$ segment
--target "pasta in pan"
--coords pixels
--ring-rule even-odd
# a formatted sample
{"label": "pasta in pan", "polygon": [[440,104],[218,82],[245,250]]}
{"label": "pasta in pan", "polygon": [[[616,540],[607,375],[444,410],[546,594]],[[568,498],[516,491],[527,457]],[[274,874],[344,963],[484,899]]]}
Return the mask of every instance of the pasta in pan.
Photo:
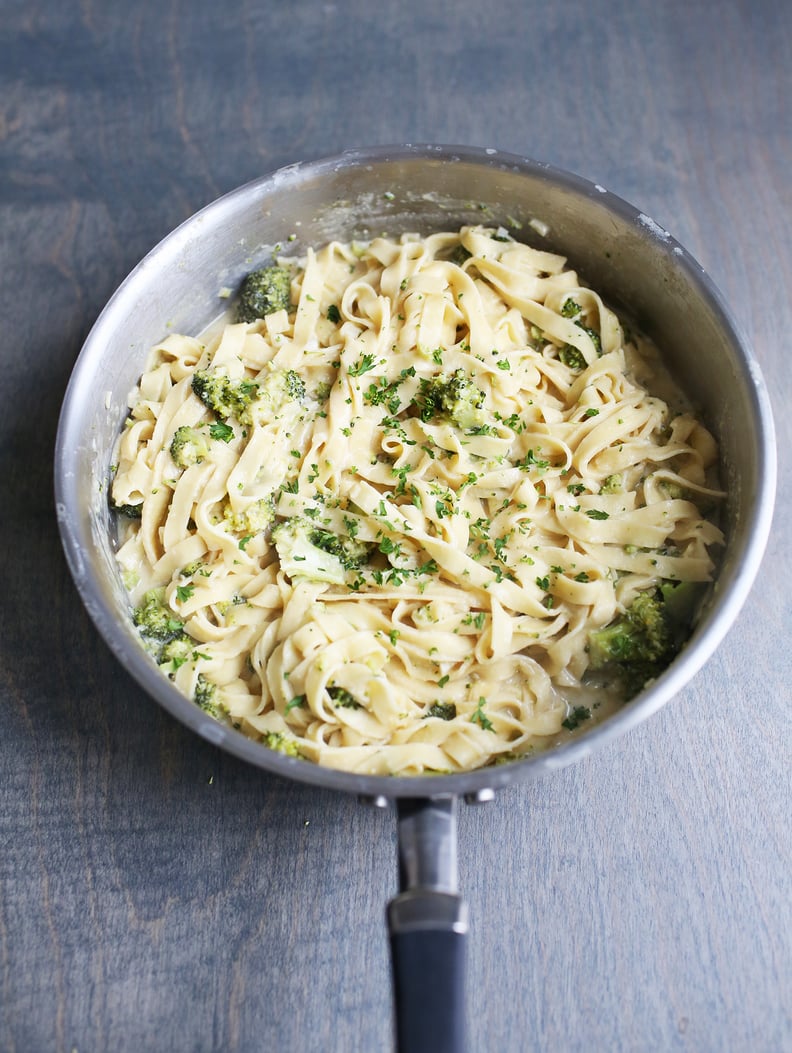
{"label": "pasta in pan", "polygon": [[153,349],[119,441],[112,485],[113,505],[129,517],[117,554],[144,640],[167,676],[208,711],[271,747],[331,767],[379,775],[467,770],[522,755],[555,740],[663,667],[640,661],[629,643],[597,662],[592,633],[621,624],[651,595],[668,639],[678,583],[707,583],[715,569],[710,551],[723,537],[703,512],[721,496],[710,480],[717,452],[711,435],[691,414],[648,392],[657,365],[645,341],[629,335],[594,290],[584,286],[563,257],[515,242],[503,231],[468,226],[457,232],[328,245],[266,270],[262,301],[241,321],[224,323],[206,340],[171,334]]}

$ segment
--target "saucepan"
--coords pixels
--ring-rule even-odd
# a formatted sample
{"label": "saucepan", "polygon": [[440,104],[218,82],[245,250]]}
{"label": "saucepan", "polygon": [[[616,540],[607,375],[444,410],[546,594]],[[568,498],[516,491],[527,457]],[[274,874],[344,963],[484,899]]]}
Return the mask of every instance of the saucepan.
{"label": "saucepan", "polygon": [[[125,280],[97,320],[76,363],[64,401],[57,439],[55,472],[57,513],[66,557],[83,602],[111,651],[144,691],[182,723],[217,746],[271,774],[357,795],[382,806],[397,803],[401,891],[387,907],[396,999],[396,1042],[402,1051],[439,1053],[463,1049],[465,906],[456,886],[455,803],[489,801],[501,788],[538,778],[589,754],[646,719],[683,688],[721,642],[745,600],[759,565],[771,522],[775,480],[775,451],[769,402],[757,364],[724,299],[691,255],[655,221],[602,187],[542,163],[489,149],[407,145],[350,151],[334,158],[294,165],[253,181],[209,204],[162,241]],[[727,541],[714,583],[689,642],[667,670],[629,703],[590,730],[548,750],[511,763],[458,774],[406,777],[359,775],[321,767],[273,751],[214,720],[177,691],[142,648],[114,556],[114,525],[107,498],[108,471],[131,391],[141,373],[148,350],[167,331],[199,333],[220,313],[219,289],[235,289],[244,275],[287,239],[290,254],[334,240],[366,239],[383,232],[448,230],[482,222],[507,223],[514,235],[562,254],[615,308],[624,308],[657,343],[671,371],[719,441],[721,478],[728,495],[721,523]]]}

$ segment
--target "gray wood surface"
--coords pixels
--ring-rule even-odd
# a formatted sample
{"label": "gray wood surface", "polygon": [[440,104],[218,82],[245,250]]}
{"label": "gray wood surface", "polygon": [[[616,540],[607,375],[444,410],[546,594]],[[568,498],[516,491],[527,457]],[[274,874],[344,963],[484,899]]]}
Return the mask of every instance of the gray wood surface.
{"label": "gray wood surface", "polygon": [[632,201],[679,237],[714,277],[754,345],[775,401],[782,472],[774,531],[756,588],[721,649],[677,699],[644,725],[588,761],[460,815],[460,880],[471,910],[468,1013],[471,1053],[538,1051],[791,1051],[790,600],[792,269],[792,7],[787,1],[585,0],[417,3],[61,0],[0,0],[0,302],[3,310],[0,431],[2,624],[0,637],[0,1053],[163,1051],[377,1051],[390,1049],[390,984],[383,907],[396,885],[395,820],[352,799],[267,778],[186,732],[140,693],[101,643],[78,600],[59,547],[52,501],[52,453],[59,405],[81,342],[108,296],[141,256],[175,225],[218,194],[283,164],[372,143],[433,141],[491,145],[573,169]]}

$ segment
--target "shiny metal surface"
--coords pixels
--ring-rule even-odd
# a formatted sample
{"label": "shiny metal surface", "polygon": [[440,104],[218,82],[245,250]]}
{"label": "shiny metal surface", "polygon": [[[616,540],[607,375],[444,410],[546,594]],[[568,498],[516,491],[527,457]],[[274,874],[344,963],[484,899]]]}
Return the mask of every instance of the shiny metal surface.
{"label": "shiny metal surface", "polygon": [[[449,147],[401,146],[349,152],[338,157],[284,169],[234,191],[203,209],[158,245],[127,278],[99,317],[78,359],[64,401],[58,433],[55,469],[57,514],[67,560],[86,608],[121,664],[172,715],[211,742],[264,769],[309,783],[375,797],[426,797],[441,794],[474,794],[547,773],[578,759],[647,718],[684,686],[720,643],[748,595],[765,545],[771,520],[775,485],[775,450],[769,400],[756,362],[722,298],[692,256],[647,216],[603,188],[540,163],[491,150]],[[730,494],[725,514],[726,550],[714,591],[688,646],[661,678],[614,716],[568,744],[513,764],[457,775],[411,778],[356,775],[329,770],[275,753],[212,720],[176,691],[141,648],[113,557],[112,525],[106,495],[112,448],[125,414],[127,395],[140,374],[148,348],[167,330],[198,332],[223,310],[219,290],[233,286],[279,243],[297,256],[312,244],[407,230],[425,232],[479,222],[514,224],[516,236],[563,254],[616,308],[623,307],[657,341],[673,373],[695,402],[720,443],[723,477]]]}
{"label": "shiny metal surface", "polygon": [[426,799],[401,798],[398,802],[398,828],[400,887],[402,891],[421,889],[455,894],[458,888],[456,822],[457,797],[443,797]]}
{"label": "shiny metal surface", "polygon": [[469,927],[467,904],[457,896],[437,891],[428,894],[425,890],[411,889],[395,897],[388,905],[387,913],[389,930],[392,935],[414,932],[436,933],[440,931],[450,931],[460,935],[467,934]]}

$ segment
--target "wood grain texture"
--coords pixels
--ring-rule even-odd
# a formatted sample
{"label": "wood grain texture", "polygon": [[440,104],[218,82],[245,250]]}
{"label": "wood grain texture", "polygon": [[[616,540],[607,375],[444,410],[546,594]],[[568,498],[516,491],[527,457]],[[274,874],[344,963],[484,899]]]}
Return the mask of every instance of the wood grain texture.
{"label": "wood grain texture", "polygon": [[395,820],[356,801],[265,777],[189,734],[144,697],[100,642],[77,598],[60,551],[52,504],[52,453],[59,407],[79,347],[112,289],[162,236],[212,197],[282,164],[372,143],[433,141],[495,146],[571,168],[632,201],[674,233],[709,270],[756,349],[775,403],[781,465],[776,525],[756,587],[724,645],[678,699],[639,729],[572,769],[507,793],[485,809],[463,808],[460,821],[461,880],[472,916],[468,1009],[471,1053],[681,1051],[773,1053],[792,1049],[790,866],[790,519],[792,504],[789,350],[792,188],[792,8],[783,0],[716,4],[510,0],[484,6],[467,0],[414,4],[141,0],[0,0],[0,301],[3,313],[0,468],[5,501],[0,523],[0,698],[0,1052],[146,1051],[366,1053],[390,1049],[390,986],[383,907],[396,885]]}

